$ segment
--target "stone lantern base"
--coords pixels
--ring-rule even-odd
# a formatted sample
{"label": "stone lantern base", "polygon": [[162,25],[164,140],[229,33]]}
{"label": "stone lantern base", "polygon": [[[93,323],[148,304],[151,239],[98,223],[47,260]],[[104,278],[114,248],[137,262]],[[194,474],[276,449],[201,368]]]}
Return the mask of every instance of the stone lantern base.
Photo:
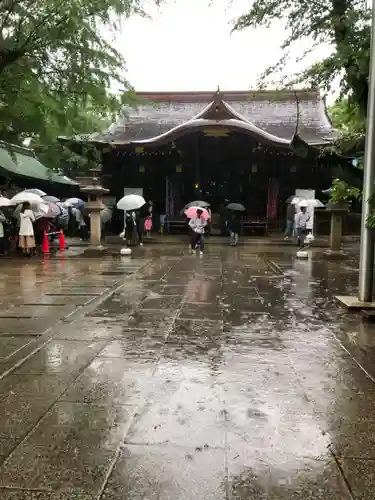
{"label": "stone lantern base", "polygon": [[343,220],[344,216],[348,213],[349,209],[348,204],[344,203],[334,203],[330,202],[327,206],[327,210],[331,212],[331,222],[329,242],[330,249],[323,253],[324,258],[331,260],[339,260],[347,258],[347,254],[341,249],[342,238],[343,224]]}
{"label": "stone lantern base", "polygon": [[102,202],[102,196],[108,192],[108,190],[99,185],[99,182],[97,178],[92,178],[92,184],[82,187],[80,191],[87,193],[88,197],[88,201],[87,208],[90,214],[90,246],[84,251],[84,255],[93,257],[95,256],[100,257],[107,254],[107,250],[101,243],[101,224],[100,213],[105,207]]}
{"label": "stone lantern base", "polygon": [[91,245],[85,249],[83,253],[84,257],[101,257],[109,255],[110,253],[107,248],[102,245],[96,246],[91,246]]}
{"label": "stone lantern base", "polygon": [[323,253],[323,257],[327,260],[343,260],[348,258],[348,254],[346,253],[342,250],[336,250],[328,249]]}

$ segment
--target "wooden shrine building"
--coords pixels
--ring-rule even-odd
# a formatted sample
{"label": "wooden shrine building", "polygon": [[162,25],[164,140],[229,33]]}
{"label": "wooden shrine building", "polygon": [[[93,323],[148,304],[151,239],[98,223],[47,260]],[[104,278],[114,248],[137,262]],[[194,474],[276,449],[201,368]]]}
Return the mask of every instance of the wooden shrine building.
{"label": "wooden shrine building", "polygon": [[59,138],[69,149],[102,163],[103,184],[115,199],[120,199],[127,191],[142,192],[144,197],[153,201],[159,214],[167,212],[172,216],[177,215],[186,202],[200,198],[211,203],[213,213],[227,200],[237,201],[246,205],[248,217],[277,221],[284,207],[286,198],[294,193],[296,188],[322,190],[329,187],[333,176],[352,176],[355,169],[348,160],[337,159],[331,164],[327,159],[321,160],[318,151],[331,143],[335,136],[324,102],[318,90],[276,91],[236,91],[218,92],[141,92],[137,94],[139,101],[137,108],[124,108],[119,119],[105,132],[84,137]]}

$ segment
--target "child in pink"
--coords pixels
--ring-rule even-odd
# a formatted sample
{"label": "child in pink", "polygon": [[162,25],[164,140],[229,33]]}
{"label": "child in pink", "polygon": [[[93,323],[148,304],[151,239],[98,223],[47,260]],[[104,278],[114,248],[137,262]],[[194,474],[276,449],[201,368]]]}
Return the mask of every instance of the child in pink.
{"label": "child in pink", "polygon": [[144,223],[145,233],[146,231],[146,237],[149,238],[150,238],[150,234],[152,229],[152,220],[150,216],[147,216]]}

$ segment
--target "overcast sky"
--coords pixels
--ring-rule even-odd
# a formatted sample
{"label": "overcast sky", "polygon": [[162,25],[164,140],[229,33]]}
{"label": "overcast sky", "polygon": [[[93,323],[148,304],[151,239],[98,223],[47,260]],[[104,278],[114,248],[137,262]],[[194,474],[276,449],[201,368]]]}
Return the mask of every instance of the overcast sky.
{"label": "overcast sky", "polygon": [[[116,46],[124,55],[127,61],[128,78],[136,90],[210,90],[215,91],[218,85],[223,90],[244,90],[255,87],[259,76],[266,67],[274,62],[281,53],[279,47],[285,35],[284,26],[276,23],[272,28],[255,30],[248,29],[243,32],[231,34],[231,21],[249,6],[251,0],[234,0],[232,6],[228,8],[229,0],[212,0],[212,6],[208,0],[168,0],[160,9],[149,4],[148,9],[153,19],[145,19],[134,17],[124,22],[121,33],[116,40]],[[294,60],[289,61],[289,71],[292,72],[300,68]],[[307,44],[300,44],[295,55],[300,54],[307,48]],[[326,55],[329,49],[323,46],[318,55]]]}

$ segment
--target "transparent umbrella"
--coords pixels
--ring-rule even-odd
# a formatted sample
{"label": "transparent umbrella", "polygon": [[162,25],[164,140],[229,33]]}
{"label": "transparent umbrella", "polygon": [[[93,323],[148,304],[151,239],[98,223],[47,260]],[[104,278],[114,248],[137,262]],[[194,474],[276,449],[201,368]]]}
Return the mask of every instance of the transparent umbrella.
{"label": "transparent umbrella", "polygon": [[205,201],[197,200],[196,201],[192,201],[185,205],[184,210],[188,209],[188,208],[197,206],[199,207],[206,208],[211,206],[211,204]]}
{"label": "transparent umbrella", "polygon": [[304,207],[321,208],[325,207],[325,205],[319,200],[317,199],[304,199],[295,204],[300,207],[306,206]]}
{"label": "transparent umbrella", "polygon": [[81,207],[85,205],[85,202],[81,199],[75,197],[65,200],[64,203],[68,206],[69,206],[77,208]]}
{"label": "transparent umbrella", "polygon": [[36,189],[26,189],[25,192],[27,192],[38,195],[38,196],[42,197],[47,195],[48,194],[43,191],[39,189],[35,188]]}
{"label": "transparent umbrella", "polygon": [[120,210],[126,211],[130,211],[137,210],[144,206],[146,203],[145,199],[142,196],[134,194],[129,194],[131,195],[127,195],[120,199],[117,203],[117,208]]}
{"label": "transparent umbrella", "polygon": [[0,207],[6,207],[10,205],[10,200],[7,198],[3,196],[0,196]]}
{"label": "transparent umbrella", "polygon": [[60,199],[54,196],[48,195],[44,195],[46,196],[42,196],[43,200],[46,202],[56,203],[60,202]]}
{"label": "transparent umbrella", "polygon": [[[47,216],[48,212],[49,209],[47,204],[45,203],[38,203],[36,204],[30,204],[30,207],[34,214],[36,219],[42,218]],[[19,204],[18,204],[13,213],[13,217],[14,217],[19,220],[21,209],[22,211],[22,203],[21,203]]]}
{"label": "transparent umbrella", "polygon": [[21,204],[25,202],[28,202],[33,205],[38,204],[42,204],[44,203],[43,198],[39,195],[32,193],[29,191],[22,191],[11,198],[10,203],[12,205],[17,205]]}
{"label": "transparent umbrella", "polygon": [[100,213],[101,222],[104,224],[110,221],[112,217],[112,212],[109,208],[105,207]]}

